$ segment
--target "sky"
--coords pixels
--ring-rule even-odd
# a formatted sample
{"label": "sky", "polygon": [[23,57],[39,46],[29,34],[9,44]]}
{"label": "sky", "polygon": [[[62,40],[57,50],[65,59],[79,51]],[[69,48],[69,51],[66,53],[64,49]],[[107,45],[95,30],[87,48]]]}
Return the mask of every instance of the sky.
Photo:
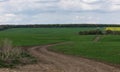
{"label": "sky", "polygon": [[75,24],[87,23],[89,24],[93,23],[98,24],[120,24],[120,0],[0,0],[0,24],[66,24],[70,23]]}

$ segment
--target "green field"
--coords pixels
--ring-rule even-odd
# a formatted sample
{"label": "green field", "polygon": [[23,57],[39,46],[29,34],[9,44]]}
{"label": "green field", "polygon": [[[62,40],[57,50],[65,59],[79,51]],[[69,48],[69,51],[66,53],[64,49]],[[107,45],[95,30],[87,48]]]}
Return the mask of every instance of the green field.
{"label": "green field", "polygon": [[[14,45],[21,46],[36,45],[40,45],[52,43],[67,41],[75,40],[75,39],[79,38],[78,32],[81,30],[87,30],[84,28],[15,28],[13,29],[9,29],[4,31],[0,31],[0,39],[8,38],[9,39],[13,41]],[[86,28],[89,29],[94,29],[92,28]]]}
{"label": "green field", "polygon": [[13,44],[17,46],[21,46],[36,45],[42,45],[51,43],[62,42],[67,42],[69,41],[73,43],[68,44],[55,46],[51,48],[53,50],[58,52],[62,52],[63,53],[72,55],[85,57],[94,59],[98,60],[112,63],[116,64],[120,64],[120,36],[116,35],[112,35],[102,36],[101,37],[100,41],[96,42],[93,41],[93,40],[95,37],[95,35],[79,35],[78,32],[82,30],[89,30],[94,28],[13,28],[15,29],[10,29],[3,31],[0,32],[0,38],[1,40],[5,38],[7,38],[13,41]]}
{"label": "green field", "polygon": [[[94,42],[91,40],[89,40],[93,37],[88,37],[90,38],[87,37],[88,40],[84,40],[84,42],[81,38],[81,41],[79,37],[79,40],[73,41],[74,42],[66,45],[62,45],[56,46],[52,48],[51,49],[58,52],[62,52],[63,53],[77,56],[84,57],[97,60],[100,61],[111,63],[116,64],[120,64],[120,44],[119,40],[120,42],[119,38],[120,38],[119,36],[103,36],[103,38],[98,42]],[[85,38],[84,36],[83,38]],[[117,38],[114,38],[115,37]]]}

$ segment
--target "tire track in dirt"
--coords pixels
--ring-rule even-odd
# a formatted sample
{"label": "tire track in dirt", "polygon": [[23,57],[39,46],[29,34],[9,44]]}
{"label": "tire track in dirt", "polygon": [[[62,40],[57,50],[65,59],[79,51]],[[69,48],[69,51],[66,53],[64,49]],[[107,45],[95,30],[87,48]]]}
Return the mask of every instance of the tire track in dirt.
{"label": "tire track in dirt", "polygon": [[[55,45],[59,45],[57,44],[51,44],[42,46],[37,46],[29,48],[28,47],[28,51],[40,60],[41,61],[37,64],[32,65],[28,65],[21,67],[19,67],[15,70],[14,68],[13,70],[9,69],[5,70],[7,69],[0,69],[0,72],[120,72],[120,69],[107,65],[103,63],[93,61],[88,59],[76,57],[71,56],[67,55],[65,55],[49,51],[48,48]],[[64,43],[58,43],[61,44],[66,44]]]}
{"label": "tire track in dirt", "polygon": [[99,35],[97,35],[94,39],[94,40],[92,41],[97,42],[100,40],[101,36]]}

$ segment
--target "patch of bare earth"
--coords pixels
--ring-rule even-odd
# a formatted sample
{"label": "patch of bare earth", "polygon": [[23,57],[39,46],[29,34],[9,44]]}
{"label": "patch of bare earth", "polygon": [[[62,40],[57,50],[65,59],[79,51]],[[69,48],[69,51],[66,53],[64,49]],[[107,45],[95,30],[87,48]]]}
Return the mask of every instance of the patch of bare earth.
{"label": "patch of bare earth", "polygon": [[101,36],[99,35],[97,35],[94,39],[94,40],[92,41],[97,42],[99,41]]}
{"label": "patch of bare earth", "polygon": [[28,47],[28,51],[40,60],[41,61],[37,64],[31,65],[27,65],[22,67],[20,66],[15,69],[0,69],[0,72],[120,72],[120,69],[107,65],[103,63],[97,62],[90,60],[82,58],[69,56],[67,55],[60,54],[53,52],[49,51],[48,48],[49,47],[56,45],[57,44],[49,44],[51,45],[37,46],[29,48]]}

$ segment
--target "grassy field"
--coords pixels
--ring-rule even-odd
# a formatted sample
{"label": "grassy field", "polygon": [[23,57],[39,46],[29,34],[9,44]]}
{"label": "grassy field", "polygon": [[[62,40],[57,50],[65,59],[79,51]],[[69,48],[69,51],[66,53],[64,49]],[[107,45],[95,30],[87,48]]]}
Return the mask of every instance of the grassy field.
{"label": "grassy field", "polygon": [[[0,39],[8,38],[9,39],[13,41],[14,45],[21,46],[34,45],[38,45],[43,44],[41,45],[46,44],[53,43],[67,41],[77,39],[76,37],[80,38],[79,37],[78,32],[81,30],[87,30],[84,28],[13,28],[15,29],[10,29],[3,31],[0,32]],[[89,29],[94,29],[92,28],[86,28]]]}
{"label": "grassy field", "polygon": [[78,32],[82,30],[90,30],[95,28],[13,28],[15,29],[11,29],[3,31],[0,32],[0,39],[8,38],[9,39],[13,41],[14,45],[19,46],[37,45],[42,45],[52,43],[60,42],[64,42],[71,41],[72,43],[64,45],[60,45],[52,47],[51,49],[58,52],[62,52],[63,53],[72,55],[85,57],[95,59],[102,61],[108,62],[116,64],[120,64],[120,36],[114,35],[101,36],[101,37],[100,41],[96,42],[95,42],[92,40],[96,37],[93,35],[86,35],[88,36],[83,35],[79,35]]}
{"label": "grassy field", "polygon": [[88,37],[86,41],[86,39],[84,40],[83,40],[85,37],[80,40],[81,37],[80,36],[79,40],[73,41],[74,42],[66,45],[62,45],[56,46],[52,48],[51,49],[53,50],[62,53],[60,52],[67,54],[78,56],[84,57],[97,60],[100,61],[111,63],[116,64],[120,64],[120,45],[119,43],[120,39],[119,41],[120,37],[118,36],[103,36],[99,42],[94,42],[90,39],[93,37]]}

